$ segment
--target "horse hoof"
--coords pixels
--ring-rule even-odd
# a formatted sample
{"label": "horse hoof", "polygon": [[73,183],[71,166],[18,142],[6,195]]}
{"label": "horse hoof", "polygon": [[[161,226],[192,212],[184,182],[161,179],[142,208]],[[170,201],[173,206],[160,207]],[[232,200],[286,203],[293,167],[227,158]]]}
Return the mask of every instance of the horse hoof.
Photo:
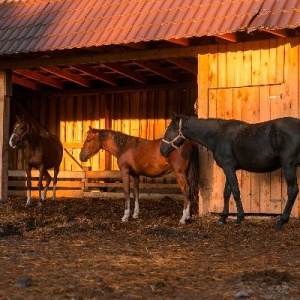
{"label": "horse hoof", "polygon": [[279,219],[277,223],[274,225],[278,228],[282,228],[283,225],[289,221],[285,221],[281,219]]}
{"label": "horse hoof", "polygon": [[128,222],[128,218],[123,218],[120,220],[124,223]]}
{"label": "horse hoof", "polygon": [[222,217],[218,220],[218,224],[220,225],[224,225],[228,222],[226,222],[226,218]]}
{"label": "horse hoof", "polygon": [[243,220],[244,220],[244,216],[240,216],[242,217],[237,217],[236,221],[235,222],[236,225],[240,225]]}

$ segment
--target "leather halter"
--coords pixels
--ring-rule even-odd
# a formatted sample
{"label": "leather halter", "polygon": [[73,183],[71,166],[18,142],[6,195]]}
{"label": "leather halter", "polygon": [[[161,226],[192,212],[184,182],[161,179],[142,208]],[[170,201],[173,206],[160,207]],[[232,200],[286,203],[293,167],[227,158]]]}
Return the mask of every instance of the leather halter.
{"label": "leather halter", "polygon": [[26,136],[27,135],[29,136],[30,134],[29,125],[27,122],[27,127],[26,131],[25,131],[20,135],[16,133],[15,132],[15,131],[17,127],[13,130],[12,136],[16,136],[18,137],[20,142],[24,141],[23,140]]}
{"label": "leather halter", "polygon": [[183,135],[182,130],[182,125],[183,121],[181,118],[179,122],[178,134],[172,141],[168,141],[164,139],[162,139],[162,143],[163,142],[167,144],[170,144],[173,148],[177,149],[181,147],[175,145],[174,142],[178,140],[180,138],[184,138],[182,139],[186,140],[186,137]]}

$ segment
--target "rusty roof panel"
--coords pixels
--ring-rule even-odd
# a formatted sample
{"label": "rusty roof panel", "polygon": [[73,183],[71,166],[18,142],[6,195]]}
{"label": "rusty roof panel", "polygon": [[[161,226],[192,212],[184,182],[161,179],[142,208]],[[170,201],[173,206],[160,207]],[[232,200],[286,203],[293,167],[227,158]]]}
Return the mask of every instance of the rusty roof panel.
{"label": "rusty roof panel", "polygon": [[[129,0],[12,0],[0,2],[0,54],[7,54],[79,48],[115,44],[122,44],[132,42],[159,40],[166,40],[179,38],[200,37],[206,35],[221,35],[226,33],[264,28],[272,29],[285,28],[296,28],[300,22],[299,17],[300,1],[294,0],[284,1],[278,0]],[[254,21],[248,26],[254,17]]]}

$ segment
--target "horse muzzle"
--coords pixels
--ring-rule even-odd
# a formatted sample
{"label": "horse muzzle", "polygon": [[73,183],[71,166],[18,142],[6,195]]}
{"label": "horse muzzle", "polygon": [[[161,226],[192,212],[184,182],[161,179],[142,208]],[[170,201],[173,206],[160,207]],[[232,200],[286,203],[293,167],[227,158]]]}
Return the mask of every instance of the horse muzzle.
{"label": "horse muzzle", "polygon": [[9,141],[10,148],[11,146],[14,150],[16,148],[19,143],[20,145],[21,140],[18,135],[14,134],[12,134]]}
{"label": "horse muzzle", "polygon": [[163,148],[161,145],[160,150],[160,152],[162,156],[167,157],[169,157],[172,150],[175,150],[170,148],[170,149]]}
{"label": "horse muzzle", "polygon": [[88,158],[87,156],[81,153],[80,152],[79,159],[80,157],[80,161],[85,162],[87,162]]}

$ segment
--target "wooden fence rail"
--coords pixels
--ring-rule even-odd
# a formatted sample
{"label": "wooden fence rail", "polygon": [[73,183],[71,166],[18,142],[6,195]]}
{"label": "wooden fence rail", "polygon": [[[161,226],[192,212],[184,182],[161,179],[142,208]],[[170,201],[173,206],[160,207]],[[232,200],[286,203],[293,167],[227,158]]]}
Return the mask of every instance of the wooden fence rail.
{"label": "wooden fence rail", "polygon": [[[110,198],[124,198],[122,183],[120,175],[120,171],[104,170],[102,171],[60,171],[58,175],[57,190],[57,197],[66,197],[81,198],[85,197]],[[140,179],[140,198],[148,198],[155,199],[167,196],[171,197],[174,199],[182,199],[182,196],[179,187],[177,183],[168,183],[172,181],[176,182],[173,174],[171,173],[161,178],[166,179],[167,183],[150,182],[151,179],[141,176]],[[8,170],[8,196],[19,196],[26,197],[26,172],[23,170]],[[32,170],[32,197],[38,197],[38,182],[39,172],[36,170]],[[48,193],[48,198],[52,196],[52,181]],[[51,176],[53,176],[53,172],[51,169],[49,172]]]}

